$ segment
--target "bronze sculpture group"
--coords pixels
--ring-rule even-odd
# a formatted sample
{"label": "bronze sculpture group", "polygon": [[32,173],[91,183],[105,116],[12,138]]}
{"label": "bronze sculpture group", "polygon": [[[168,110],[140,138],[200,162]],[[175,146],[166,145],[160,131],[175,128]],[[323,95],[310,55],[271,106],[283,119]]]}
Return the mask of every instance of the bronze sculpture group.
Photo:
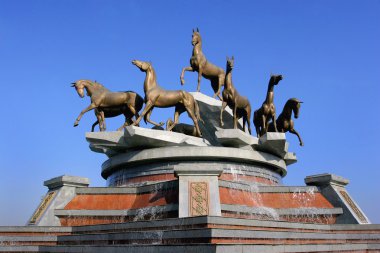
{"label": "bronze sculpture group", "polygon": [[[73,126],[78,126],[81,117],[88,111],[94,109],[97,120],[92,126],[92,132],[98,123],[100,131],[106,131],[105,118],[114,117],[123,114],[126,122],[117,130],[121,130],[126,126],[131,125],[138,126],[141,118],[159,128],[165,124],[155,122],[150,119],[154,107],[164,108],[175,107],[174,120],[169,119],[166,123],[166,130],[178,132],[198,137],[202,136],[198,122],[203,122],[201,118],[198,103],[190,93],[182,90],[165,90],[158,85],[155,72],[151,63],[133,59],[132,64],[145,73],[144,87],[145,99],[133,91],[119,92],[111,92],[100,83],[87,80],[79,80],[72,83],[80,97],[84,98],[84,89],[91,98],[91,104],[80,113]],[[184,82],[184,71],[198,72],[198,82],[197,91],[200,92],[200,84],[202,76],[211,81],[211,86],[214,91],[214,99],[216,95],[222,102],[220,114],[220,126],[224,125],[222,116],[225,109],[228,105],[233,113],[233,126],[237,130],[239,118],[243,120],[243,129],[251,133],[250,121],[251,115],[251,105],[247,98],[239,94],[232,81],[232,71],[234,67],[234,57],[227,58],[226,71],[208,61],[202,51],[202,40],[198,29],[192,33],[193,52],[190,61],[190,66],[183,68],[180,77],[182,86]],[[294,123],[291,117],[293,111],[296,119],[302,102],[294,98],[288,100],[277,120],[274,102],[274,87],[283,79],[282,75],[271,75],[268,86],[266,98],[261,107],[255,111],[253,121],[258,138],[268,132],[288,132],[296,134],[302,147],[303,142],[299,134],[294,128]],[[178,124],[180,114],[186,111],[193,122],[194,126]],[[145,102],[145,106],[140,115],[139,113]],[[220,93],[223,85],[222,97]]]}

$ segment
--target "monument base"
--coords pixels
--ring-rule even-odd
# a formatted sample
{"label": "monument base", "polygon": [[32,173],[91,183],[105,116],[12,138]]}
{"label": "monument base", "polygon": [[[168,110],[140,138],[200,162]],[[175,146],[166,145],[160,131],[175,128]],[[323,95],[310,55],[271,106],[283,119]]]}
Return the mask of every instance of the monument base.
{"label": "monument base", "polygon": [[139,221],[116,224],[110,224],[74,227],[0,227],[0,237],[2,241],[0,252],[100,252],[104,253],[111,252],[138,252],[142,253],[149,252],[185,252],[189,253],[236,252],[308,252],[380,252],[380,225],[330,225],[272,221],[266,221],[220,217],[202,216],[200,217],[178,218],[150,221]]}

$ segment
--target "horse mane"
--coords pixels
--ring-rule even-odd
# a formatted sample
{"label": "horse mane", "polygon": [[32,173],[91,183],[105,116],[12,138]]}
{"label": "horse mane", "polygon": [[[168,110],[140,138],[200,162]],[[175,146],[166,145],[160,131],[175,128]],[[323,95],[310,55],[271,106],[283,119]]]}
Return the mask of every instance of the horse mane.
{"label": "horse mane", "polygon": [[296,103],[300,103],[300,100],[296,98],[291,98],[289,99],[288,99],[284,106],[284,110],[286,107],[290,107],[291,104]]}
{"label": "horse mane", "polygon": [[299,99],[295,98],[291,98],[289,99],[288,99],[287,103],[290,102],[294,102],[298,103],[301,101]]}

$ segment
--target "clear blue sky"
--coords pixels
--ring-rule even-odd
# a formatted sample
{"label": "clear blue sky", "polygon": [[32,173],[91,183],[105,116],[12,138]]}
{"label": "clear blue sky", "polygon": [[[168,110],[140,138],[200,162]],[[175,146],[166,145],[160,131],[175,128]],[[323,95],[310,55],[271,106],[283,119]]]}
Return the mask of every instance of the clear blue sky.
{"label": "clear blue sky", "polygon": [[[84,137],[95,118],[92,112],[85,115],[76,129],[73,124],[78,113],[89,104],[89,98],[80,99],[69,83],[79,79],[95,79],[114,91],[133,90],[143,95],[144,74],[131,64],[132,59],[151,60],[158,76],[158,82],[167,89],[181,89],[179,78],[182,67],[188,66],[192,48],[191,43],[191,28],[199,27],[203,40],[203,51],[211,62],[224,67],[226,56],[235,56],[234,84],[240,92],[249,98],[254,109],[258,108],[264,99],[270,73],[282,73],[285,79],[275,89],[275,103],[280,111],[288,98],[296,97],[304,101],[299,119],[295,121],[295,127],[302,135],[306,146],[299,148],[296,136],[287,134],[291,150],[297,153],[298,163],[289,167],[287,176],[284,180],[286,185],[304,185],[304,176],[328,172],[351,179],[348,191],[374,223],[380,223],[379,180],[380,176],[379,133],[380,85],[380,1],[336,1],[326,0],[304,1],[297,0],[261,1],[59,1],[36,1],[0,0],[0,83],[1,87],[0,164],[0,225],[24,225],[47,190],[42,184],[44,180],[64,174],[90,177],[92,186],[104,186],[105,182],[100,175],[100,165],[107,157],[90,151]],[[196,74],[187,72],[184,89],[191,92],[196,90]],[[162,120],[172,116],[173,110],[154,109],[152,119]],[[115,129],[122,124],[123,118],[107,120],[108,129]],[[212,90],[208,81],[202,80],[201,91],[212,96]],[[180,120],[187,120],[184,114]]]}

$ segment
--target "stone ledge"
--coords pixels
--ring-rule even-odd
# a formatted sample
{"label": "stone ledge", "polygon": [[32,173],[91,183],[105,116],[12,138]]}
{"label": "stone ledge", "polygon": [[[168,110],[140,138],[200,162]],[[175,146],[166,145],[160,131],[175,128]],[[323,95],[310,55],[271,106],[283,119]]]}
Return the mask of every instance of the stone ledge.
{"label": "stone ledge", "polygon": [[60,217],[69,216],[73,217],[84,216],[126,216],[136,215],[142,212],[142,211],[147,214],[154,211],[156,213],[160,213],[165,212],[174,211],[178,210],[178,205],[174,204],[168,204],[170,205],[160,206],[151,206],[143,208],[132,209],[114,210],[72,210],[56,209],[54,213],[56,216]]}
{"label": "stone ledge", "polygon": [[8,232],[23,233],[67,233],[72,232],[72,228],[70,227],[47,226],[46,226],[0,226],[0,233]]}
{"label": "stone ledge", "polygon": [[349,182],[349,180],[344,178],[343,177],[332,174],[324,173],[325,174],[321,174],[308,176],[305,178],[305,182],[307,185],[324,186],[330,185],[332,184],[340,186],[346,186]]}
{"label": "stone ledge", "polygon": [[49,180],[44,181],[44,186],[48,187],[49,189],[50,190],[58,188],[63,186],[80,187],[88,187],[89,183],[89,179],[84,177],[73,176],[65,175],[61,175],[63,176],[56,177]]}
{"label": "stone ledge", "polygon": [[28,242],[46,242],[55,241],[57,240],[57,236],[45,235],[36,235],[38,236],[32,235],[34,236],[0,236],[0,244],[6,242],[21,242],[19,241]]}
{"label": "stone ledge", "polygon": [[179,164],[181,165],[174,165],[174,172],[177,177],[182,175],[191,176],[219,176],[222,174],[223,170],[224,169],[217,165],[211,165],[207,167],[203,166],[197,166],[197,164],[187,164],[189,165],[183,164]]}
{"label": "stone ledge", "polygon": [[217,130],[215,134],[218,140],[223,146],[230,147],[240,148],[252,150],[252,146],[258,145],[258,138],[254,137],[253,136],[238,129],[227,129],[217,128]]}
{"label": "stone ledge", "polygon": [[95,234],[64,235],[57,238],[60,243],[67,241],[97,241],[130,240],[143,241],[147,239],[159,240],[166,239],[206,238],[251,239],[264,239],[268,240],[279,239],[289,239],[296,240],[294,239],[307,240],[326,240],[333,241],[346,240],[364,240],[365,238],[368,240],[380,240],[380,234],[362,234],[340,233],[334,233],[333,238],[330,232],[294,232],[290,233],[286,231],[272,231],[258,230],[253,233],[252,230],[213,228],[194,228],[190,229],[186,229],[166,230],[158,232],[156,231],[132,231],[111,233]]}
{"label": "stone ledge", "polygon": [[[256,183],[254,184],[245,183],[241,182],[232,182],[223,180],[219,180],[219,186],[222,187],[242,190],[250,192],[265,193],[318,193],[319,191],[317,187],[313,186],[303,186],[299,187],[293,186],[270,186],[260,185]],[[256,187],[251,187],[253,186],[258,186]]]}
{"label": "stone ledge", "polygon": [[252,207],[240,205],[236,205],[222,204],[222,211],[231,211],[235,212],[244,213],[264,215],[271,215],[270,211],[274,211],[276,214],[281,216],[286,215],[337,215],[343,213],[342,208],[288,208],[280,209],[276,208],[260,207]]}
{"label": "stone ledge", "polygon": [[260,137],[259,140],[259,144],[253,147],[257,150],[270,153],[275,155],[283,159],[288,151],[288,148],[289,144],[286,140],[286,138],[285,133],[273,132],[267,132],[267,133]]}
{"label": "stone ledge", "polygon": [[158,253],[175,253],[179,252],[196,253],[216,253],[239,252],[249,252],[272,253],[291,253],[298,252],[302,253],[315,252],[337,252],[358,250],[362,251],[367,250],[380,250],[380,244],[361,244],[329,244],[307,245],[258,245],[236,244],[232,245],[228,244],[219,244],[213,245],[209,244],[197,245],[192,244],[172,245],[126,245],[90,246],[92,245],[82,246],[42,246],[38,248],[43,252],[58,252],[73,253],[81,252],[124,253],[133,253],[137,252],[142,253],[149,253],[153,252]]}
{"label": "stone ledge", "polygon": [[86,132],[86,139],[90,144],[90,149],[95,152],[104,153],[109,156],[113,156],[131,149],[143,149],[163,147],[174,146],[209,146],[210,144],[206,139],[190,136],[180,133],[162,130],[151,129],[133,126],[126,126],[124,131],[106,132]]}
{"label": "stone ledge", "polygon": [[135,186],[121,187],[99,187],[81,188],[77,188],[76,190],[76,194],[79,195],[95,195],[99,194],[101,195],[105,195],[132,194],[137,194],[153,192],[175,188],[178,184],[179,183],[175,180],[171,180],[171,181],[160,182],[156,183],[151,183],[148,185],[142,185],[134,187]]}
{"label": "stone ledge", "polygon": [[0,246],[0,252],[41,252],[40,250],[40,246]]}
{"label": "stone ledge", "polygon": [[336,225],[316,224],[292,222],[249,219],[224,217],[210,216],[197,216],[199,217],[177,218],[170,218],[162,220],[143,221],[129,222],[125,223],[105,224],[93,225],[77,227],[72,227],[73,233],[83,233],[95,231],[118,230],[124,231],[128,229],[136,229],[138,228],[143,229],[163,227],[191,226],[202,224],[229,225],[234,226],[268,228],[293,229],[310,230],[310,231],[317,230],[332,230],[351,231],[355,230],[363,232],[370,230],[380,230],[380,225],[371,224],[367,225]]}

